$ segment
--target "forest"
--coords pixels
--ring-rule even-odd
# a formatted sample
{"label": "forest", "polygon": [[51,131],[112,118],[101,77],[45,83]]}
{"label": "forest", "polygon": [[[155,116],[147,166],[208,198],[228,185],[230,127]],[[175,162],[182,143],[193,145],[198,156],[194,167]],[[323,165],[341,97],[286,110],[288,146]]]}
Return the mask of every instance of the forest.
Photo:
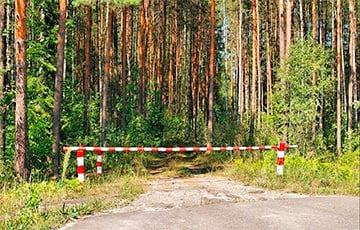
{"label": "forest", "polygon": [[[299,145],[298,154],[307,159],[318,157],[330,161],[359,149],[360,93],[359,66],[360,2],[355,0],[182,0],[17,0],[0,0],[0,184],[10,181],[44,180],[58,176],[62,171],[61,164],[64,158],[63,146],[197,146],[201,145],[232,146],[276,144],[281,140]],[[121,161],[108,159],[110,165]]]}

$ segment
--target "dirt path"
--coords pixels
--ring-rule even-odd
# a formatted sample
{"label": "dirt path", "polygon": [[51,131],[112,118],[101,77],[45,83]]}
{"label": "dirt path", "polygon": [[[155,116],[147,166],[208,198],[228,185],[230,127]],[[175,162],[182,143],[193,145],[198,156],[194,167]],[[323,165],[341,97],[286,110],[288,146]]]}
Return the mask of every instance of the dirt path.
{"label": "dirt path", "polygon": [[[216,204],[252,203],[273,200],[282,200],[286,199],[307,197],[308,196],[291,193],[284,193],[273,191],[269,191],[244,185],[224,177],[212,176],[208,174],[196,175],[191,177],[183,178],[177,178],[161,177],[147,182],[147,192],[141,195],[133,202],[129,206],[113,210],[103,213],[96,214],[95,216],[99,217],[111,214],[159,211],[205,206]],[[96,227],[96,223],[86,224],[92,217],[84,217],[78,221],[67,224],[63,229],[104,229],[100,227]]]}
{"label": "dirt path", "polygon": [[229,203],[250,202],[304,197],[304,196],[298,194],[282,193],[272,191],[268,191],[261,189],[242,185],[242,184],[223,177],[215,177],[206,174],[202,175],[197,175],[187,178],[170,178],[162,177],[147,183],[148,191],[144,194],[143,194],[128,207],[119,209],[114,211],[115,212],[149,211],[199,206],[204,205],[220,203]]}

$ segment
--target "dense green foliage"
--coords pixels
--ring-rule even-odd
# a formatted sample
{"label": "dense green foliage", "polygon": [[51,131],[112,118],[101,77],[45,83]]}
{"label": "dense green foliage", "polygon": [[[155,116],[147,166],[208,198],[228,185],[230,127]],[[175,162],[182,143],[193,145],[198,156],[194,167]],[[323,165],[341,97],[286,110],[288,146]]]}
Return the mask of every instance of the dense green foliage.
{"label": "dense green foliage", "polygon": [[[321,121],[325,127],[321,130],[317,127],[317,148],[322,152],[332,150],[326,146],[331,146],[334,139],[329,133],[336,133],[332,125],[335,121],[335,117],[331,116],[336,108],[331,108],[332,94],[335,88],[335,79],[331,72],[331,53],[322,46],[314,46],[314,43],[310,38],[304,42],[298,41],[291,47],[289,56],[286,59],[284,65],[279,68],[277,76],[284,80],[284,82],[277,82],[275,86],[275,92],[273,96],[273,115],[271,119],[276,130],[279,135],[283,134],[286,125],[288,129],[289,142],[297,142],[301,139],[300,147],[302,152],[305,154],[310,151],[312,129],[313,115],[316,114],[316,123],[318,127],[320,123],[319,119],[320,115],[320,107],[323,107],[325,120]],[[313,73],[316,73],[316,83],[313,82]],[[324,107],[327,107],[325,111]]]}

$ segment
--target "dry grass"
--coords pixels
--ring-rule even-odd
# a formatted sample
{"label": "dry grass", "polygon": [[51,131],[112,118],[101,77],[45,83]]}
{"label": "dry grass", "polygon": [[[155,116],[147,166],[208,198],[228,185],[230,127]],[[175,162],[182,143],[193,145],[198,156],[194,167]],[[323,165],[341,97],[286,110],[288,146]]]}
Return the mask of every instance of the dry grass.
{"label": "dry grass", "polygon": [[99,178],[91,180],[88,179],[84,185],[80,185],[76,179],[63,182],[54,182],[28,183],[20,184],[11,188],[3,188],[0,198],[0,229],[17,229],[22,228],[29,229],[45,229],[58,227],[70,220],[70,219],[77,218],[82,215],[123,205],[134,199],[138,195],[144,192],[143,182],[142,179],[131,177],[120,178],[113,175],[105,178]]}

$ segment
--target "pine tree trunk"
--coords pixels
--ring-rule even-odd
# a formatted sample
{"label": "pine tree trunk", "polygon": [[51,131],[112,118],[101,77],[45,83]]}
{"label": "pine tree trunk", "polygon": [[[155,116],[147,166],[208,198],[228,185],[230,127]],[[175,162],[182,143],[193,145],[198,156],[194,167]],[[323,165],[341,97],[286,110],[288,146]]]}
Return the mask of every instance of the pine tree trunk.
{"label": "pine tree trunk", "polygon": [[[80,22],[81,24],[80,19],[77,19],[76,21],[76,25],[75,40],[76,38],[75,45],[75,51],[76,55],[75,60],[76,66],[79,68],[76,68],[76,78],[79,83],[81,80],[81,68],[78,67],[81,66],[81,61],[80,44]],[[79,14],[79,7],[76,7],[74,14],[76,15]]]}
{"label": "pine tree trunk", "polygon": [[54,156],[53,157],[53,172],[54,176],[59,176],[60,156],[60,142],[61,120],[61,113],[62,91],[62,81],[64,73],[64,51],[65,43],[66,21],[66,0],[62,0],[59,2],[60,6],[59,28],[58,35],[57,56],[57,60],[56,64],[57,70],[55,78],[54,106],[54,119],[53,117],[54,127],[53,125],[54,142],[52,148]]}
{"label": "pine tree trunk", "polygon": [[[284,5],[284,0],[279,0],[279,39],[279,47],[280,65],[284,64],[283,63],[286,55],[285,38],[285,24]],[[281,79],[282,81],[284,80],[282,79]]]}
{"label": "pine tree trunk", "polygon": [[29,181],[31,171],[30,166],[29,146],[27,112],[27,76],[26,69],[27,71],[26,56],[26,0],[15,0],[15,58],[16,78],[15,77],[16,92],[15,125],[15,145],[14,168],[15,176],[18,181],[24,180]]}
{"label": "pine tree trunk", "polygon": [[122,68],[121,79],[122,87],[121,85],[122,99],[122,115],[121,119],[122,129],[125,130],[126,126],[126,99],[126,90],[127,64],[127,23],[128,11],[128,7],[124,7],[123,12],[123,20],[122,25],[123,23],[122,34]]}
{"label": "pine tree trunk", "polygon": [[304,20],[303,16],[304,16],[303,8],[303,4],[302,0],[299,0],[299,18],[300,24],[299,22],[300,26],[300,37],[303,42],[304,39]]}
{"label": "pine tree trunk", "polygon": [[257,99],[256,94],[257,96],[257,44],[258,46],[257,37],[257,13],[256,15],[257,9],[256,0],[252,0],[252,73],[251,94],[251,112],[250,129],[250,133],[249,140],[251,144],[254,144],[255,126],[255,122]]}
{"label": "pine tree trunk", "polygon": [[[316,153],[316,122],[317,106],[315,105],[314,109],[314,113],[312,119],[312,131],[311,150],[311,156],[314,157]],[[317,13],[316,0],[312,0],[312,37],[314,44],[315,47],[316,45],[316,17]],[[312,83],[314,90],[316,86],[316,73],[317,72],[313,71],[313,76]]]}
{"label": "pine tree trunk", "polygon": [[353,92],[355,79],[356,79],[357,69],[356,55],[357,41],[356,19],[356,14],[354,0],[349,0],[349,18],[350,24],[349,22],[350,35],[349,50],[350,64],[350,72],[351,70],[348,88],[349,107],[348,116],[348,131],[349,147],[350,152],[352,148],[351,143],[352,138],[353,120],[353,101],[354,96]]}
{"label": "pine tree trunk", "polygon": [[118,18],[122,14],[115,9],[112,9],[112,33],[111,31],[112,36],[111,55],[111,59],[113,60],[111,63],[111,75],[109,76],[112,76],[110,80],[111,86],[110,85],[111,95],[111,101],[110,105],[111,117],[111,123],[113,127],[118,128],[119,126],[119,116],[117,106],[120,96],[120,83],[119,72],[121,71],[121,67],[119,63],[119,48],[118,27],[119,23],[118,22]]}
{"label": "pine tree trunk", "polygon": [[139,64],[140,72],[139,93],[139,112],[140,114],[144,114],[145,110],[145,84],[147,72],[146,69],[146,55],[147,57],[146,50],[146,10],[148,6],[148,0],[142,0],[141,3],[140,27],[139,48]]}
{"label": "pine tree trunk", "polygon": [[290,47],[293,39],[292,38],[292,20],[293,4],[294,4],[293,0],[288,0],[286,6],[286,32],[285,30],[286,37],[285,56],[288,56],[289,54]]}
{"label": "pine tree trunk", "polygon": [[167,32],[166,28],[167,18],[167,0],[162,0],[163,2],[163,8],[162,12],[163,14],[162,21],[163,19],[162,25],[162,29],[161,34],[162,38],[161,55],[161,64],[160,68],[161,76],[161,85],[162,91],[161,100],[163,107],[166,103],[166,85],[165,74],[166,56],[165,58],[166,52],[166,38]]}
{"label": "pine tree trunk", "polygon": [[337,26],[337,111],[337,119],[336,117],[337,123],[337,152],[339,156],[342,155],[341,140],[341,90],[342,74],[341,59],[342,41],[343,43],[342,36],[342,26],[341,19],[342,21],[341,11],[342,13],[341,6],[341,0],[337,0],[337,6],[336,4],[337,14],[336,18]]}
{"label": "pine tree trunk", "polygon": [[267,109],[267,113],[268,115],[271,114],[271,107],[272,87],[272,71],[271,58],[270,39],[271,39],[270,34],[269,19],[270,21],[269,14],[269,0],[265,0],[266,2],[265,10],[266,10],[265,30],[266,42],[266,63],[267,83],[267,93],[266,97],[267,101],[266,100]]}
{"label": "pine tree trunk", "polygon": [[257,109],[257,127],[259,131],[261,128],[261,114],[262,110],[263,100],[262,95],[263,97],[262,87],[263,81],[262,83],[261,64],[261,55],[260,51],[261,47],[261,21],[259,11],[259,2],[260,1],[256,0],[256,23],[257,25],[256,30],[256,34],[257,40],[256,38],[257,43],[256,48],[256,56],[257,72],[258,90]]}
{"label": "pine tree trunk", "polygon": [[243,9],[242,4],[242,0],[239,0],[239,15],[238,44],[238,90],[237,88],[238,96],[238,117],[240,121],[242,121],[244,110],[244,101],[243,86],[244,82],[243,71],[243,48],[242,31]]}
{"label": "pine tree trunk", "polygon": [[87,30],[86,30],[85,51],[85,67],[83,83],[84,101],[84,115],[83,117],[84,121],[83,127],[84,135],[88,134],[89,129],[88,124],[89,124],[88,120],[89,104],[89,96],[90,92],[89,91],[89,87],[90,83],[89,82],[90,76],[91,60],[90,56],[91,42],[91,38],[92,18],[92,10],[91,6],[87,6],[87,21],[86,26]]}
{"label": "pine tree trunk", "polygon": [[[4,30],[5,22],[5,5],[3,0],[0,0],[0,71],[1,69],[0,76],[0,102],[3,102],[4,98],[5,78],[5,71],[3,71],[5,62],[5,40],[3,36],[2,35]],[[1,105],[0,106],[0,169],[2,169],[3,163],[3,157],[5,153],[5,114],[6,110],[5,106]]]}
{"label": "pine tree trunk", "polygon": [[[162,65],[161,61],[161,57],[162,51],[161,52],[162,47],[162,43],[165,41],[162,41],[163,37],[161,33],[162,33],[162,27],[163,19],[162,21],[160,15],[159,21],[157,27],[157,38],[156,56],[156,71],[157,83],[156,81],[157,86],[156,88],[158,93],[160,94],[157,99],[158,102],[161,102],[162,92],[164,89],[160,86],[162,86],[161,65]],[[162,12],[162,6],[160,2],[158,4],[158,11],[161,12]]]}
{"label": "pine tree trunk", "polygon": [[211,26],[210,33],[210,54],[209,69],[210,67],[209,74],[210,74],[209,79],[209,103],[208,108],[209,112],[208,125],[208,137],[207,135],[208,141],[208,146],[211,146],[212,141],[213,127],[213,98],[214,78],[214,71],[215,51],[215,4],[215,0],[211,0],[211,13],[210,22]]}
{"label": "pine tree trunk", "polygon": [[[98,70],[98,85],[99,95],[101,99],[103,96],[103,78],[102,80],[103,72],[103,45],[103,33],[102,31],[104,26],[103,7],[99,0],[97,0],[97,8],[98,6],[97,13],[98,11],[97,18],[97,23],[98,27],[97,32],[97,41],[98,41],[97,45],[98,53],[97,58],[98,58],[97,62]],[[102,106],[100,106],[100,110],[99,114],[100,114],[99,118],[100,128],[104,127],[103,126]],[[102,141],[101,139],[100,142]]]}
{"label": "pine tree trunk", "polygon": [[[154,83],[153,79],[154,73],[154,27],[154,22],[152,21],[150,21],[148,27],[149,25],[148,38],[149,36],[149,41],[148,45],[149,49],[149,58],[148,56],[149,62],[149,87],[150,91],[153,91],[154,89]],[[154,18],[154,9],[151,8],[155,6],[154,5],[153,0],[150,0],[149,7],[149,16],[151,19]]]}
{"label": "pine tree trunk", "polygon": [[174,60],[175,44],[176,40],[175,35],[176,37],[175,14],[175,0],[172,4],[170,11],[170,35],[169,56],[169,60],[168,81],[168,88],[169,86],[168,95],[168,108],[171,113],[172,111],[174,99],[174,73],[175,65]]}
{"label": "pine tree trunk", "polygon": [[[246,60],[245,65],[245,72],[244,76],[245,86],[245,90],[244,94],[245,98],[244,102],[245,104],[245,112],[248,117],[250,113],[250,73],[250,38],[248,37],[244,56],[244,60]],[[249,25],[249,18],[247,21],[247,25]]]}
{"label": "pine tree trunk", "polygon": [[101,143],[102,147],[106,142],[107,122],[107,116],[108,112],[107,111],[108,91],[110,75],[111,53],[111,42],[112,20],[112,11],[109,6],[109,3],[107,6],[106,12],[107,10],[106,17],[106,32],[105,49],[105,53],[104,74],[103,90],[102,105],[102,117],[101,138]]}

